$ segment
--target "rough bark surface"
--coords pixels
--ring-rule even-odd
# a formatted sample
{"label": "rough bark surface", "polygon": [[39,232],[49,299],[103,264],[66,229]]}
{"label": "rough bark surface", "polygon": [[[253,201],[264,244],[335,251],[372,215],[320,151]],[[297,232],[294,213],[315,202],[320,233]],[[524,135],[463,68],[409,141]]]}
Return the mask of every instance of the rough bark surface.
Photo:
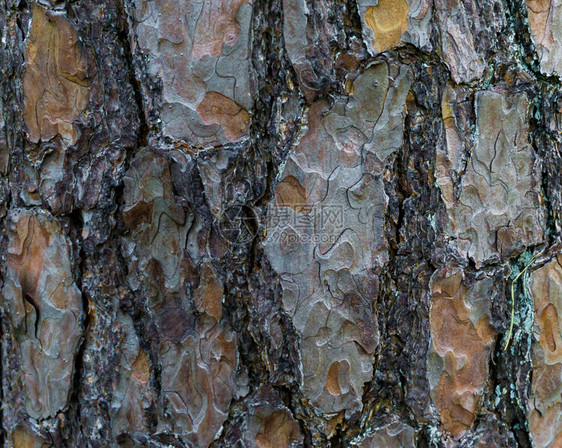
{"label": "rough bark surface", "polygon": [[302,447],[420,448],[425,447],[562,447],[562,67],[562,1],[549,0],[0,0],[0,445],[14,448],[87,447],[297,448]]}

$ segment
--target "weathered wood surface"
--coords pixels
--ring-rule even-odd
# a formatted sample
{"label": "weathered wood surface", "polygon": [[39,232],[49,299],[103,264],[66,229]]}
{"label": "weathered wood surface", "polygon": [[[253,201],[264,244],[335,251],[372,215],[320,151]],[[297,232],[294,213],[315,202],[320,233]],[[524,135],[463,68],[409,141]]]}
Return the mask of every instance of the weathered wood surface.
{"label": "weathered wood surface", "polygon": [[562,447],[562,155],[562,1],[551,0],[0,0],[0,177],[1,445],[8,447],[245,447],[268,448],[311,447]]}

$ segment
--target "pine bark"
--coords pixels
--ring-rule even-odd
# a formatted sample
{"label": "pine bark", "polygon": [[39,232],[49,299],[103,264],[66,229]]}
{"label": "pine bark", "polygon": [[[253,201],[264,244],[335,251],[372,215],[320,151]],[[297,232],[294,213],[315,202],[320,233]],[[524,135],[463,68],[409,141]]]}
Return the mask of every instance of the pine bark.
{"label": "pine bark", "polygon": [[1,444],[7,447],[534,447],[558,447],[562,442],[562,308],[561,183],[562,31],[559,1],[517,0],[0,0],[0,178]]}

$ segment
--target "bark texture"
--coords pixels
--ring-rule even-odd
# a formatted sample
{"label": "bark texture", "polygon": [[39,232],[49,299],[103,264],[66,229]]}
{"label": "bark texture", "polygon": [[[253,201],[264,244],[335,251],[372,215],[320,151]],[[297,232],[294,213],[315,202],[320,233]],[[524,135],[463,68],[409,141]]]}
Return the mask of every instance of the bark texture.
{"label": "bark texture", "polygon": [[0,445],[14,448],[87,447],[297,448],[302,447],[419,448],[423,447],[562,448],[562,155],[562,0],[0,0],[0,296],[1,382]]}

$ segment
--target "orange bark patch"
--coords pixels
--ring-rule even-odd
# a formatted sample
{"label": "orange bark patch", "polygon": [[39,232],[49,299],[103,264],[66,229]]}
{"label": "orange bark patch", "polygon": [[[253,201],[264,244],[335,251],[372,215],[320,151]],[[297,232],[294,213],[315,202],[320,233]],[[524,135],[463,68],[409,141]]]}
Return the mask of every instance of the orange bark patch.
{"label": "orange bark patch", "polygon": [[535,338],[532,349],[533,371],[533,377],[527,414],[529,421],[529,428],[533,441],[533,446],[541,448],[562,446],[562,400],[560,396],[560,386],[562,382],[562,343],[560,314],[562,310],[562,255],[532,273],[531,290],[534,301],[535,316],[534,329]]}
{"label": "orange bark patch", "polygon": [[[436,276],[432,285],[433,299],[430,315],[430,328],[433,346],[431,350],[440,357],[444,366],[436,388],[432,392],[433,399],[440,416],[444,429],[456,437],[462,436],[472,425],[476,418],[478,401],[488,375],[488,357],[496,335],[494,328],[489,323],[488,310],[477,309],[484,305],[478,301],[486,301],[485,291],[464,286],[462,272],[458,271],[450,274],[443,272]],[[483,312],[483,317],[477,315]]]}
{"label": "orange bark patch", "polygon": [[43,261],[45,253],[49,245],[50,237],[48,230],[42,226],[35,215],[27,214],[21,214],[16,223],[17,231],[14,235],[9,247],[8,264],[14,271],[18,273],[19,281],[22,288],[22,295],[35,298],[40,294],[36,291],[38,282],[43,266]]}
{"label": "orange bark patch", "polygon": [[288,176],[280,181],[275,191],[275,197],[277,206],[282,207],[286,206],[291,208],[298,212],[302,211],[303,206],[308,203],[308,199],[306,190],[299,181],[298,179],[293,176]]}
{"label": "orange bark patch", "polygon": [[203,2],[203,8],[198,18],[195,33],[192,56],[195,60],[199,59],[206,55],[217,57],[221,55],[224,45],[232,46],[237,40],[240,33],[240,28],[236,20],[236,16],[241,6],[248,3],[248,0],[212,0]]}
{"label": "orange bark patch", "polygon": [[230,141],[235,141],[247,134],[248,130],[250,117],[247,111],[229,98],[217,92],[208,92],[197,107],[197,110],[203,122],[208,125],[213,124],[217,124],[221,126],[224,132],[226,138]]}
{"label": "orange bark patch", "polygon": [[20,425],[13,431],[12,436],[12,440],[14,448],[45,448],[53,445],[46,442],[28,428]]}
{"label": "orange bark patch", "polygon": [[141,350],[132,366],[131,370],[133,378],[142,384],[147,384],[149,380],[150,376],[150,365],[148,357],[145,351]]}
{"label": "orange bark patch", "polygon": [[551,0],[526,0],[528,11],[528,17],[532,32],[537,42],[548,47],[554,44],[554,40],[552,30],[552,24],[553,18],[551,13]]}
{"label": "orange bark patch", "polygon": [[195,296],[195,306],[202,312],[206,313],[220,322],[222,315],[222,299],[224,291],[222,284],[218,280],[213,269],[209,265],[205,265],[202,270],[200,285],[197,290]]}
{"label": "orange bark patch", "polygon": [[300,429],[298,423],[290,417],[287,411],[283,410],[279,410],[272,413],[264,422],[263,426],[254,439],[258,448],[290,448],[294,442],[298,440],[300,435]]}
{"label": "orange bark patch", "polygon": [[24,117],[29,133],[30,140],[34,142],[49,140],[58,135],[71,144],[75,143],[77,134],[72,122],[82,113],[88,102],[91,81],[86,58],[81,50],[76,32],[66,19],[59,15],[51,15],[39,6],[34,6],[32,24],[24,54],[26,65],[23,81],[24,101]]}
{"label": "orange bark patch", "polygon": [[386,51],[399,44],[402,35],[406,30],[408,26],[408,6],[404,0],[379,0],[378,5],[369,7],[365,14],[365,23],[373,30],[375,37],[373,43],[375,50],[379,53]]}
{"label": "orange bark patch", "polygon": [[337,396],[341,395],[341,389],[339,383],[339,369],[340,363],[336,361],[336,362],[332,363],[327,376],[326,387],[331,395]]}

